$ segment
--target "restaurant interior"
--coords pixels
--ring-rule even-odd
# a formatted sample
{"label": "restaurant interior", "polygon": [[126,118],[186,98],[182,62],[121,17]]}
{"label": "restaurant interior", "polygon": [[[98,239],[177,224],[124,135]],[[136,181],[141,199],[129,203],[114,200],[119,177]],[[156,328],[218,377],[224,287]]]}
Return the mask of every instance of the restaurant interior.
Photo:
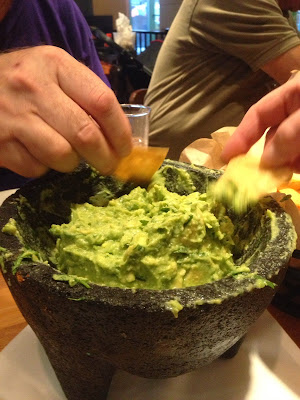
{"label": "restaurant interior", "polygon": [[[98,0],[75,0],[86,19],[94,34],[95,43],[103,68],[118,99],[122,103],[142,102],[148,86],[158,52],[172,22],[181,4],[181,0],[117,0],[106,2]],[[115,39],[115,34],[117,30],[117,21],[120,13],[126,16],[129,20],[130,26],[134,35],[132,46],[124,49],[119,47]]]}

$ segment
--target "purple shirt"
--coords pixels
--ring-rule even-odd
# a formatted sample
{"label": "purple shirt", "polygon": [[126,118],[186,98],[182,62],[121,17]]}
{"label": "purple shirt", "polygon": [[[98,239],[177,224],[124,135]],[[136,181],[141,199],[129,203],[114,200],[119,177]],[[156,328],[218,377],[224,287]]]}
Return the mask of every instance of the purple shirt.
{"label": "purple shirt", "polygon": [[[24,47],[30,47],[44,44],[57,46],[65,50],[72,56],[86,65],[92,70],[110,87],[109,83],[104,73],[97,53],[94,45],[90,29],[85,19],[77,5],[73,0],[13,0],[12,5],[6,16],[0,23],[0,52],[5,50]],[[10,188],[19,187],[28,180],[4,169],[0,169],[0,190],[4,190]]]}
{"label": "purple shirt", "polygon": [[92,34],[88,25],[85,19],[77,5],[73,0],[13,0],[12,5],[6,16],[0,23],[0,51],[16,48],[25,47],[29,47],[43,44],[56,46],[64,49],[75,58],[85,64],[92,70],[109,86],[109,83],[104,73],[92,39]]}

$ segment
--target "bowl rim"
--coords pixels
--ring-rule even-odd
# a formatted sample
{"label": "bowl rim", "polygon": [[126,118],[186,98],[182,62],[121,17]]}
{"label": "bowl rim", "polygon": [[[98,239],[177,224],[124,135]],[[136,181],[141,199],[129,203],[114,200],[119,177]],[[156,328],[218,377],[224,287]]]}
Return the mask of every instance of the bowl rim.
{"label": "bowl rim", "polygon": [[[269,287],[262,289],[256,289],[256,278],[246,278],[238,280],[233,277],[227,277],[214,282],[201,285],[182,288],[155,290],[151,289],[135,289],[104,286],[90,282],[90,289],[79,284],[72,287],[66,282],[62,282],[49,279],[50,275],[62,273],[50,265],[24,260],[19,267],[15,278],[21,275],[24,279],[28,274],[42,285],[46,286],[53,291],[57,291],[62,295],[74,300],[110,302],[115,305],[143,307],[150,302],[154,308],[171,300],[178,300],[184,307],[193,307],[208,304],[217,304],[226,300],[254,290],[275,290]],[[53,172],[49,176],[28,183],[5,200],[0,208],[0,228],[5,225],[9,218],[14,218],[17,212],[18,199],[27,191],[36,187],[42,187],[43,182],[47,181],[65,174]],[[276,242],[278,236],[269,242],[264,251],[258,254],[252,265],[254,270],[262,263],[268,262],[268,259],[272,260],[272,267],[269,274],[262,277],[276,281],[281,270],[285,270],[293,250],[287,251],[285,257],[274,259],[274,248],[277,248]],[[274,199],[270,199],[267,208],[272,208],[276,215],[282,217],[281,222],[283,227],[292,229],[288,215]],[[212,171],[219,177],[222,172],[203,167],[167,160],[166,165],[174,165],[196,171],[203,170]],[[6,272],[2,270],[4,277],[13,278],[12,265],[19,254],[15,254],[4,263]],[[279,232],[281,247],[287,250],[291,245],[291,238],[281,228]],[[20,242],[13,236],[5,235],[8,251],[15,248],[21,248]],[[282,252],[276,252],[282,256]]]}

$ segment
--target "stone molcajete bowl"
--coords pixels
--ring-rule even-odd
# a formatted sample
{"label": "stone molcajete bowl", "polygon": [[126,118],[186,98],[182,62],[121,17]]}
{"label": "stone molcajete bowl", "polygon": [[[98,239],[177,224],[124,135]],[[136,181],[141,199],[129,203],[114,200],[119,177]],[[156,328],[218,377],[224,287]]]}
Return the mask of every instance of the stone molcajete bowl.
{"label": "stone molcajete bowl", "polygon": [[[255,288],[254,278],[238,280],[231,277],[209,284],[188,288],[156,291],[143,289],[136,290],[105,287],[93,284],[88,288],[78,284],[71,288],[67,282],[58,282],[51,277],[58,272],[51,265],[18,258],[23,246],[17,238],[0,232],[0,239],[3,275],[20,310],[38,337],[44,348],[66,395],[69,400],[102,400],[106,399],[112,377],[116,368],[147,378],[168,378],[194,370],[222,356],[227,357],[233,356],[251,324],[258,318],[270,303],[276,291],[271,287]],[[92,195],[105,186],[118,196],[132,190],[133,184],[119,184],[112,178],[98,177],[86,165],[71,174],[52,173],[27,185],[6,200],[0,209],[0,231],[10,218],[14,218],[27,247],[41,251],[45,256],[54,245],[54,240],[47,231],[52,224],[67,222],[70,212],[70,204],[85,202]],[[294,248],[294,230],[288,216],[274,200],[252,208],[243,216],[231,216],[235,223],[237,242],[234,255],[237,261],[252,256],[251,269],[261,276],[279,284],[284,277],[285,269]],[[190,174],[197,189],[201,192],[205,191],[209,181],[217,179],[222,172],[166,160],[165,165],[171,165],[186,169]],[[168,188],[174,191],[181,190],[174,170],[170,169],[167,175]],[[178,299],[183,306],[177,317],[166,307],[167,301]],[[268,217],[267,207],[275,213],[279,231],[275,238],[270,234],[275,221]]]}

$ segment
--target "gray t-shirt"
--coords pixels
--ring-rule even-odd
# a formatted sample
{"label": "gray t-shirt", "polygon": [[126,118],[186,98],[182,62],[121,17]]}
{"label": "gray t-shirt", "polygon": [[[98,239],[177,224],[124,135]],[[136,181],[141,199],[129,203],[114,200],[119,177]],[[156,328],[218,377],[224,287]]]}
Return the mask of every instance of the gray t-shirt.
{"label": "gray t-shirt", "polygon": [[259,68],[264,64],[300,44],[296,28],[292,26],[278,5],[277,0],[253,0],[249,1],[233,0],[184,0],[159,53],[148,90],[145,103],[152,108],[150,127],[150,145],[170,147],[169,158],[178,159],[182,150],[193,141],[201,137],[210,137],[211,133],[223,126],[234,126],[238,125],[248,108],[275,87],[275,82]]}

